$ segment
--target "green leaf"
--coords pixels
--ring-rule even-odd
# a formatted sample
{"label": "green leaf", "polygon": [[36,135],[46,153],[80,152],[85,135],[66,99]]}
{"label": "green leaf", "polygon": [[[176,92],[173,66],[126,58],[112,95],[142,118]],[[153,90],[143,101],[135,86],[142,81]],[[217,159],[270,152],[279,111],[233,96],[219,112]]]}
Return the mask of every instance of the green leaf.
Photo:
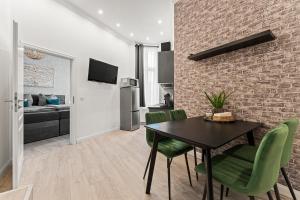
{"label": "green leaf", "polygon": [[222,91],[218,93],[211,93],[211,94],[210,96],[207,92],[203,92],[205,93],[206,97],[209,101],[213,107],[219,109],[224,107],[222,106],[224,106],[226,102],[229,97],[230,96],[231,96],[233,92],[232,92],[228,94],[223,90],[224,91]]}

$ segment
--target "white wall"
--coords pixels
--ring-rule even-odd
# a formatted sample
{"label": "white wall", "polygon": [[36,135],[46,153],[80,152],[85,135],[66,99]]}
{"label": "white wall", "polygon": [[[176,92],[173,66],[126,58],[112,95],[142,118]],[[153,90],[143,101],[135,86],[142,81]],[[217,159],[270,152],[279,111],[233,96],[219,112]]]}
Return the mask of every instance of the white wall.
{"label": "white wall", "polygon": [[1,0],[0,3],[0,73],[0,132],[0,177],[5,167],[10,163],[11,155],[10,146],[9,123],[9,108],[10,104],[3,102],[10,99],[9,82],[10,67],[12,66],[12,22],[10,6],[10,0]]}
{"label": "white wall", "polygon": [[[44,54],[44,56],[41,60],[32,59],[24,55],[24,64],[27,65],[33,65],[37,67],[41,66],[42,67],[50,67],[54,69],[54,83],[53,87],[42,87],[28,86],[24,86],[24,94],[40,94],[40,93],[44,94],[65,95],[65,100],[66,104],[70,104],[70,76],[71,70],[70,72],[71,63],[70,59],[68,59],[60,57],[47,54]],[[26,74],[24,74],[25,78]]]}
{"label": "white wall", "polygon": [[90,57],[115,65],[119,66],[119,77],[134,77],[134,46],[128,44],[110,33],[105,31],[81,16],[75,13],[58,3],[52,0],[14,0],[14,17],[19,24],[20,33],[22,40],[33,45],[37,45],[48,49],[65,53],[75,57],[74,66],[77,75],[77,82],[75,86],[77,94],[76,97],[77,107],[76,112],[78,117],[76,120],[78,138],[108,131],[115,129],[119,129],[120,120],[119,119],[120,112],[119,105],[119,86],[101,83],[87,82],[88,70],[88,63]]}

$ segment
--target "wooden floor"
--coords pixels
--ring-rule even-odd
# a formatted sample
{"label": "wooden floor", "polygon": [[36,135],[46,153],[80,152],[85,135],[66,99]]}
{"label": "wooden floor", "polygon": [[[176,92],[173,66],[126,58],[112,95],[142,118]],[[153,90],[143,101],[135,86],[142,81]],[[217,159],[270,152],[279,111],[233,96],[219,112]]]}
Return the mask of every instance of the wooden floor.
{"label": "wooden floor", "polygon": [[[134,132],[117,131],[85,140],[76,145],[69,145],[66,138],[59,139],[43,144],[43,142],[25,146],[25,158],[23,172],[21,180],[22,185],[33,184],[33,198],[39,200],[146,200],[164,200],[168,199],[167,185],[167,166],[166,159],[162,155],[158,154],[151,192],[151,196],[145,194],[146,181],[142,179],[143,173],[150,150],[145,141],[144,128]],[[183,155],[173,160],[171,168],[172,194],[172,200],[197,200],[201,199],[204,181],[204,177],[200,176],[200,180],[196,182],[195,172],[192,175],[193,187],[190,187]],[[227,199],[232,200],[234,199],[239,200],[248,198],[231,192]],[[219,185],[215,183],[215,199],[219,199]],[[190,161],[190,168],[193,169],[193,161],[191,156]],[[258,199],[266,199],[266,196],[264,196]]]}
{"label": "wooden floor", "polygon": [[12,189],[12,166],[10,166],[12,165],[8,166],[4,172],[4,174],[0,179],[0,193],[7,191]]}

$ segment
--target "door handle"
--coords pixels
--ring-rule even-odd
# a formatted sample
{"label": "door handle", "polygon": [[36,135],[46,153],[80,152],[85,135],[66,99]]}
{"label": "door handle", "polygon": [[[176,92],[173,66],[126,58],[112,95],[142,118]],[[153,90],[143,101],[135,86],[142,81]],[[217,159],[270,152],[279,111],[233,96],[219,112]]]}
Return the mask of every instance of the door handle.
{"label": "door handle", "polygon": [[13,103],[13,100],[6,100],[3,102],[9,103]]}

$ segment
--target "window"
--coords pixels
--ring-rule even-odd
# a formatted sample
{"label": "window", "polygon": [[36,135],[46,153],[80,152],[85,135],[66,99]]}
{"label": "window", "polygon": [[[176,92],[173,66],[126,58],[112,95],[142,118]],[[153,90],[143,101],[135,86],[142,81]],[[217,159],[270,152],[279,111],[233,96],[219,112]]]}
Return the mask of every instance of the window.
{"label": "window", "polygon": [[144,82],[145,102],[146,106],[154,105],[159,103],[159,94],[158,73],[158,48],[156,47],[144,47]]}

